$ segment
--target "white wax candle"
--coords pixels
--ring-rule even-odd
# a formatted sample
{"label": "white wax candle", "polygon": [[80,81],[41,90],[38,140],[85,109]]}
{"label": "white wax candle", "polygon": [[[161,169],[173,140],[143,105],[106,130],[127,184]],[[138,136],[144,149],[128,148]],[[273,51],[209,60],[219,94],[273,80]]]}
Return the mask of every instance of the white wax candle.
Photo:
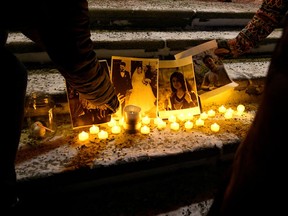
{"label": "white wax candle", "polygon": [[176,121],[176,116],[172,115],[170,115],[168,119],[169,123],[170,121],[171,123]]}
{"label": "white wax candle", "polygon": [[148,116],[144,116],[141,121],[142,121],[142,123],[147,125],[148,124],[149,124],[151,120],[150,119]]}
{"label": "white wax candle", "polygon": [[204,120],[208,118],[208,114],[206,112],[202,112],[200,115],[200,118]]}
{"label": "white wax candle", "polygon": [[185,117],[184,113],[179,113],[177,117],[181,122],[185,121],[186,117]]}
{"label": "white wax candle", "polygon": [[79,141],[85,141],[89,139],[89,134],[87,132],[83,131],[82,132],[78,134],[78,137]]}
{"label": "white wax candle", "polygon": [[118,124],[121,126],[124,124],[124,117],[123,117],[119,120]]}
{"label": "white wax candle", "polygon": [[215,115],[215,111],[211,109],[212,110],[207,111],[209,112],[207,113],[209,117],[214,117]]}
{"label": "white wax candle", "polygon": [[170,125],[170,127],[171,129],[176,131],[179,130],[179,126],[180,128],[179,123],[175,122],[172,122]]}
{"label": "white wax candle", "polygon": [[110,118],[112,119],[108,122],[108,126],[110,127],[114,127],[112,126],[116,125],[116,120],[114,118]]}
{"label": "white wax candle", "polygon": [[225,113],[226,111],[226,109],[224,105],[221,105],[218,109],[219,112],[221,113]]}
{"label": "white wax candle", "polygon": [[142,126],[140,131],[141,131],[142,134],[149,134],[150,133],[150,129],[147,125],[143,125],[145,126]]}
{"label": "white wax candle", "polygon": [[120,126],[116,125],[115,125],[111,128],[111,132],[114,134],[118,134],[122,131],[121,130]]}
{"label": "white wax candle", "polygon": [[231,119],[233,115],[233,112],[231,110],[227,110],[224,115],[225,118],[227,119]]}
{"label": "white wax candle", "polygon": [[186,129],[190,129],[193,128],[193,123],[189,120],[185,122],[185,127]]}
{"label": "white wax candle", "polygon": [[192,120],[194,118],[193,114],[189,112],[189,113],[186,114],[186,119],[188,120]]}
{"label": "white wax candle", "polygon": [[97,134],[99,131],[99,127],[98,126],[92,125],[89,129],[90,134]]}
{"label": "white wax candle", "polygon": [[204,126],[204,120],[200,118],[199,117],[196,121],[196,125],[199,126]]}
{"label": "white wax candle", "polygon": [[220,127],[217,123],[213,123],[211,126],[211,131],[216,132],[218,132],[220,128]]}
{"label": "white wax candle", "polygon": [[161,119],[158,123],[157,128],[161,130],[162,129],[166,128],[166,122]]}
{"label": "white wax candle", "polygon": [[154,118],[154,124],[157,125],[159,125],[157,124],[163,120],[159,117],[155,117],[157,118]]}
{"label": "white wax candle", "polygon": [[241,104],[240,103],[237,107],[237,115],[242,115],[245,109],[245,106]]}
{"label": "white wax candle", "polygon": [[98,138],[100,139],[104,139],[108,138],[108,132],[103,130],[102,130],[98,133]]}

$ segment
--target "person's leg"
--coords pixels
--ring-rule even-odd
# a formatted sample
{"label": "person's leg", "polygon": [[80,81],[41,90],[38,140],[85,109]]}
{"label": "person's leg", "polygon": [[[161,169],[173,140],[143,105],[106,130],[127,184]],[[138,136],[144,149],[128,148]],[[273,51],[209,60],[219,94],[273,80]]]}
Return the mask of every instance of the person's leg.
{"label": "person's leg", "polygon": [[[12,207],[17,202],[16,179],[17,179],[15,171],[15,161],[19,144],[21,133],[24,114],[24,109],[27,81],[27,72],[25,68],[18,60],[15,56],[4,47],[4,43],[2,43],[0,47],[0,62],[2,84],[0,87],[2,106],[2,113],[6,120],[2,119],[2,134],[3,139],[1,143],[0,158],[0,209]],[[0,34],[1,42],[4,41],[5,33],[0,30]],[[3,138],[9,134],[9,136],[5,139]]]}

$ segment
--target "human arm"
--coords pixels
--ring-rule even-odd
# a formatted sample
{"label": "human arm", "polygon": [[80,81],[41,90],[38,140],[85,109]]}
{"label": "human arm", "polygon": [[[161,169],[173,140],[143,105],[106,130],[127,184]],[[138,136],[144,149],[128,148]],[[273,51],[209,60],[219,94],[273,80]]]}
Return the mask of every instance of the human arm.
{"label": "human arm", "polygon": [[[65,2],[67,1],[57,2],[57,7],[55,7],[54,1],[47,1],[45,5],[40,7],[43,12],[43,16],[38,17],[39,21],[30,28],[24,28],[23,33],[45,50],[59,71],[72,88],[76,90],[82,98],[88,101],[99,109],[108,110],[113,113],[119,108],[119,102],[115,92],[115,89],[110,79],[109,75],[101,66],[97,58],[94,48],[93,42],[90,37],[90,21],[88,9],[88,4],[86,0],[79,0],[75,1],[69,1],[69,8]],[[45,16],[45,13],[51,13],[53,10],[53,15],[48,20]]]}
{"label": "human arm", "polygon": [[256,12],[251,20],[247,24],[238,34],[235,38],[227,40],[217,40],[218,47],[215,51],[215,55],[226,58],[237,57],[244,54],[248,52],[266,38],[267,38],[270,33],[277,28],[280,27],[281,22],[285,15],[288,9],[288,0],[263,0],[263,1],[260,7]]}

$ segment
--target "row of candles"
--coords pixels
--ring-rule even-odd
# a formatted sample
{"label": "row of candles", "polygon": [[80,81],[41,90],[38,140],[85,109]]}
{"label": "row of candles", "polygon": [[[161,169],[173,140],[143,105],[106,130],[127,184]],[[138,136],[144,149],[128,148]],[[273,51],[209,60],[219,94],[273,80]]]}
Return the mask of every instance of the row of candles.
{"label": "row of candles", "polygon": [[[173,115],[169,116],[168,121],[170,124],[170,129],[177,132],[180,128],[180,123],[176,121],[178,120],[183,124],[185,129],[191,129],[195,126],[191,120],[195,117],[190,113],[185,114],[183,113],[179,113],[178,116]],[[89,133],[83,131],[78,134],[78,139],[81,141],[85,141],[89,139],[89,135],[97,135],[99,139],[107,139],[109,135],[107,131],[101,130],[97,125],[92,125],[89,129]],[[218,109],[219,113],[223,114],[225,119],[229,119],[236,115],[241,116],[246,108],[241,104],[237,106],[237,111],[235,111],[231,108],[226,109],[224,105],[220,106]],[[120,134],[121,132],[124,119],[123,118],[118,121],[112,118],[109,123],[108,121],[108,125],[111,129],[111,134]],[[195,122],[195,125],[199,127],[204,126],[204,120],[209,117],[213,117],[217,114],[214,110],[210,110],[207,112],[202,112],[199,117]],[[143,116],[141,120],[142,125],[139,130],[141,134],[150,134],[150,127],[148,126],[151,122],[151,118],[147,116]],[[165,129],[167,125],[167,122],[157,116],[154,120],[154,125],[160,130]],[[217,123],[213,123],[210,127],[211,131],[216,132],[220,131],[220,127]]]}

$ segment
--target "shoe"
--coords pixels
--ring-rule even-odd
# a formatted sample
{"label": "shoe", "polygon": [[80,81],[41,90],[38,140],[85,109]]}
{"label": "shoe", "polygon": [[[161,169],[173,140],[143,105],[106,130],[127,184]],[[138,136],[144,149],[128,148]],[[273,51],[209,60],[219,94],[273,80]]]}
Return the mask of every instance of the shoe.
{"label": "shoe", "polygon": [[1,201],[0,206],[1,210],[11,210],[17,207],[20,201],[21,200],[17,197],[12,197],[14,198],[8,198],[3,201]]}

